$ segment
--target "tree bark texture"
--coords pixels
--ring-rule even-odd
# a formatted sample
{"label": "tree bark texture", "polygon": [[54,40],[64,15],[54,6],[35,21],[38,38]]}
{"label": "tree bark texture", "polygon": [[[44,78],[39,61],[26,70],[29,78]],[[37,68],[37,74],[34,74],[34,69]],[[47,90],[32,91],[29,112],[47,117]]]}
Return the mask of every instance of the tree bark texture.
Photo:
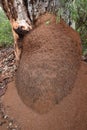
{"label": "tree bark texture", "polygon": [[[60,0],[0,0],[0,2],[7,16],[10,21],[12,28],[14,39],[14,44],[16,60],[19,61],[21,56],[22,48],[22,43],[20,42],[17,41],[21,39],[25,36],[25,34],[31,30],[34,23],[39,16],[44,13],[48,11],[51,12],[56,12],[60,6],[61,5]],[[18,44],[19,43],[21,44]]]}

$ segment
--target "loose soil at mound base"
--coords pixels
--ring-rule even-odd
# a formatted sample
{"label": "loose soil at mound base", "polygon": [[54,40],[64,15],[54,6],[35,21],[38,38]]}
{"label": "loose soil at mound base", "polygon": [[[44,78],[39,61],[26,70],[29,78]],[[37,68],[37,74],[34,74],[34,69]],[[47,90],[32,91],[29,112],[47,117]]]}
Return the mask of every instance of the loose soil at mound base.
{"label": "loose soil at mound base", "polygon": [[[8,88],[6,94],[2,97],[2,101],[4,105],[5,110],[8,116],[9,116],[17,122],[22,130],[87,130],[87,64],[83,62],[82,62],[80,70],[79,70],[77,78],[73,89],[71,94],[70,94],[59,104],[55,106],[53,110],[46,114],[41,115],[36,113],[24,105],[17,93],[17,91],[15,87],[15,83],[13,82],[12,81],[9,85],[8,83]],[[7,129],[5,124],[4,123],[1,127],[0,125],[0,130],[5,130]]]}

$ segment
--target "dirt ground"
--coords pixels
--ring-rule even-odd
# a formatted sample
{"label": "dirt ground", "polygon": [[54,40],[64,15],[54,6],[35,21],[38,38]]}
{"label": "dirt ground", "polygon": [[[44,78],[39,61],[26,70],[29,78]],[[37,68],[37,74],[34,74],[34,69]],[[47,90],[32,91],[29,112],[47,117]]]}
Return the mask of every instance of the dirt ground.
{"label": "dirt ground", "polygon": [[[74,87],[71,94],[70,94],[62,100],[62,102],[54,107],[51,111],[47,113],[42,115],[35,113],[36,112],[32,110],[25,106],[23,102],[21,100],[17,93],[17,92],[14,81],[13,83],[12,81],[9,85],[8,83],[8,88],[5,95],[2,97],[2,101],[7,114],[8,115],[13,119],[15,119],[20,127],[21,130],[87,130],[87,63],[83,62],[82,61],[81,67],[78,74]],[[6,125],[2,125],[1,127],[0,125],[0,130],[7,130]]]}

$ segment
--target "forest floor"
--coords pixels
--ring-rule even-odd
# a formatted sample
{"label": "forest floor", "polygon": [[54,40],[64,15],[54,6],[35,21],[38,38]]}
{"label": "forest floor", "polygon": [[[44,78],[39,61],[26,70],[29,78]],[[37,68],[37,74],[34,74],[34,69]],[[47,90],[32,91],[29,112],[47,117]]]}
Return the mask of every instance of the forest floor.
{"label": "forest floor", "polygon": [[[9,117],[8,116],[7,114],[6,116],[5,109],[2,102],[1,101],[2,96],[6,93],[7,89],[7,85],[8,83],[13,81],[14,79],[16,68],[15,61],[14,50],[12,46],[9,47],[1,48],[0,49],[0,130],[2,130],[1,126],[2,127],[4,125],[6,125],[6,128],[4,128],[4,130],[6,129],[10,130],[14,128],[13,124],[13,120]],[[16,130],[18,129],[16,125],[16,129],[13,130],[15,130]]]}
{"label": "forest floor", "polygon": [[87,130],[87,63],[82,61],[80,70],[79,70],[78,74],[72,93],[65,98],[59,105],[55,106],[54,110],[44,115],[40,115],[34,112],[30,109],[25,106],[22,102],[20,98],[17,93],[15,86],[14,78],[16,69],[15,62],[14,52],[12,47],[8,48],[6,48],[0,49],[0,130]]}

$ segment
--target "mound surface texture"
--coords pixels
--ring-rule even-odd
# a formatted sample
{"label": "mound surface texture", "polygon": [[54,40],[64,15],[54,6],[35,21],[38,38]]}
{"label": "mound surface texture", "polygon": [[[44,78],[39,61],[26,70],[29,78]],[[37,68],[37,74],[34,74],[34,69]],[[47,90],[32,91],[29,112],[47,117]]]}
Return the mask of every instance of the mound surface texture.
{"label": "mound surface texture", "polygon": [[72,92],[73,85],[75,81],[80,65],[81,55],[81,49],[80,44],[81,44],[79,36],[74,30],[70,28],[61,20],[61,22],[57,24],[56,18],[55,16],[48,14],[44,14],[46,15],[41,16],[37,22],[36,25],[35,29],[24,38],[23,43],[23,51],[19,67],[17,72],[16,79],[16,88],[17,86],[18,93],[25,104],[29,107],[35,111],[39,113],[45,113],[51,110],[55,105],[60,103],[68,94]]}

